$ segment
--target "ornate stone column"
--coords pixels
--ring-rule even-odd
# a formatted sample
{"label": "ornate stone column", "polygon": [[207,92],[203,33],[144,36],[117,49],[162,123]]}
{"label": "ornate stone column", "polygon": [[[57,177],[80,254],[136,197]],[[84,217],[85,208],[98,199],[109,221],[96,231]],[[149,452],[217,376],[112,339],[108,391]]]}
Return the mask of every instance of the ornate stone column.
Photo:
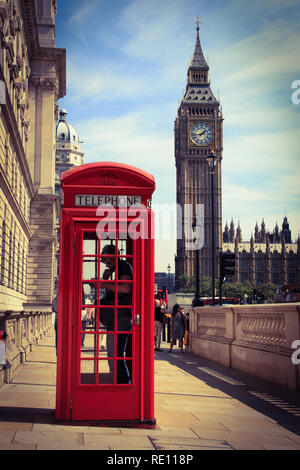
{"label": "ornate stone column", "polygon": [[281,256],[282,270],[281,268],[282,274],[282,284],[287,284],[288,282],[288,277],[287,272],[288,274],[287,263],[287,257],[285,241],[283,237],[282,238],[282,247]]}
{"label": "ornate stone column", "polygon": [[254,249],[254,243],[253,236],[251,236],[250,245],[250,282],[255,283],[256,281],[256,255]]}
{"label": "ornate stone column", "polygon": [[50,48],[42,48],[36,53],[33,63],[29,86],[29,105],[31,131],[28,143],[29,163],[36,193],[31,202],[30,225],[33,235],[30,241],[28,260],[28,306],[37,305],[51,305],[56,267],[56,260],[55,256],[57,247],[56,226],[59,209],[59,199],[55,192],[55,137],[57,110],[57,100],[64,92],[59,73],[60,67],[63,63],[61,59],[64,55],[60,49]]}
{"label": "ornate stone column", "polygon": [[267,283],[271,283],[272,282],[271,263],[270,243],[270,242],[269,238],[270,237],[266,236],[266,253],[265,272],[265,278]]}

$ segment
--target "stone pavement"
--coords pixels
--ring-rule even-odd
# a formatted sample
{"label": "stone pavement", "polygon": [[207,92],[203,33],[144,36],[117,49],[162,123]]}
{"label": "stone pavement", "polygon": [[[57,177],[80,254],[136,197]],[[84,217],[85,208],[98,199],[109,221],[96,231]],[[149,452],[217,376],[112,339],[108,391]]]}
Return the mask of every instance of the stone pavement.
{"label": "stone pavement", "polygon": [[161,451],[234,450],[300,450],[300,394],[242,373],[224,367],[211,361],[194,356],[188,353],[181,354],[176,346],[171,354],[167,352],[168,344],[163,342],[164,352],[155,352],[155,415],[157,422],[157,429],[140,429],[56,424],[54,415],[55,403],[55,390],[56,358],[53,332],[51,330],[26,358],[26,363],[20,365],[12,382],[4,385],[0,388],[0,449],[81,450],[149,450],[155,452]]}

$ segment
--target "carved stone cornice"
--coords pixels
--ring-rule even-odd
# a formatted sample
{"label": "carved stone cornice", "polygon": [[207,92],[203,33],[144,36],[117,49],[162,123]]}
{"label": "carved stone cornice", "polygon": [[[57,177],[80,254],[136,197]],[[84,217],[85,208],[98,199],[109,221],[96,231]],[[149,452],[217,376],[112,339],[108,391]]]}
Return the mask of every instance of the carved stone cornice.
{"label": "carved stone cornice", "polygon": [[[53,48],[43,47],[38,49],[32,58],[33,61],[40,62],[45,62],[49,61],[51,62],[55,62],[56,68],[56,74],[58,82],[57,83],[57,90],[58,98],[62,98],[66,93],[66,50],[61,48]],[[47,77],[41,77],[43,82],[48,80]],[[37,79],[33,77],[33,81]],[[54,80],[50,77],[49,80]]]}
{"label": "carved stone cornice", "polygon": [[50,92],[55,92],[57,96],[58,95],[59,87],[59,83],[58,79],[54,78],[55,77],[44,78],[37,76],[31,76],[30,79],[30,83],[34,86],[42,87],[41,88],[42,90]]}
{"label": "carved stone cornice", "polygon": [[24,0],[20,3],[20,7],[22,14],[23,19],[24,17],[24,28],[26,36],[28,49],[30,57],[39,47],[38,32],[35,4],[34,0]]}
{"label": "carved stone cornice", "polygon": [[48,91],[52,91],[58,93],[58,80],[56,79],[51,78],[47,78],[43,80],[42,80],[40,84],[43,90]]}

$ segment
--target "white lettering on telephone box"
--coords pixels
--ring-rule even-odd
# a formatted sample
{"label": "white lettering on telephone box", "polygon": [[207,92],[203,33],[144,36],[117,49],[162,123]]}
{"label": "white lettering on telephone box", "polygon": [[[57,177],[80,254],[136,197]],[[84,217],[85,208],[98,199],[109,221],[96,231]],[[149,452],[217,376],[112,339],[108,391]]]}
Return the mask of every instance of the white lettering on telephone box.
{"label": "white lettering on telephone box", "polygon": [[120,207],[141,206],[141,196],[131,195],[130,196],[126,195],[95,195],[89,194],[91,195],[75,195],[75,206],[87,206],[91,207],[106,206]]}

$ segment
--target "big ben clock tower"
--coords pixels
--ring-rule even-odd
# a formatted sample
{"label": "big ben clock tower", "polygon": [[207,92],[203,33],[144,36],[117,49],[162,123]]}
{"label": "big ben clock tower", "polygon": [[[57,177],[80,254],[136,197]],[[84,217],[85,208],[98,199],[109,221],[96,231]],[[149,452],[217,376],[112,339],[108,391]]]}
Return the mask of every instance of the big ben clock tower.
{"label": "big ben clock tower", "polygon": [[[215,97],[210,88],[209,67],[203,55],[199,37],[199,22],[197,19],[195,50],[187,72],[187,83],[186,90],[182,99],[175,122],[175,153],[177,188],[177,204],[181,206],[182,218],[178,220],[177,251],[175,266],[176,288],[179,289],[184,286],[187,279],[191,279],[195,274],[196,256],[199,256],[199,276],[212,276],[212,252],[213,248],[212,235],[212,221],[214,227],[214,250],[215,264],[217,268],[217,257],[221,248],[222,232],[221,209],[221,176],[222,144],[222,123],[223,119],[220,107],[220,103]],[[206,159],[212,150],[217,157],[217,161],[213,178],[214,211],[212,211],[212,189],[211,172]],[[201,244],[193,243],[191,229],[196,220],[197,225],[201,220]],[[214,220],[212,220],[212,212],[214,213]],[[215,273],[219,273],[216,268]]]}

